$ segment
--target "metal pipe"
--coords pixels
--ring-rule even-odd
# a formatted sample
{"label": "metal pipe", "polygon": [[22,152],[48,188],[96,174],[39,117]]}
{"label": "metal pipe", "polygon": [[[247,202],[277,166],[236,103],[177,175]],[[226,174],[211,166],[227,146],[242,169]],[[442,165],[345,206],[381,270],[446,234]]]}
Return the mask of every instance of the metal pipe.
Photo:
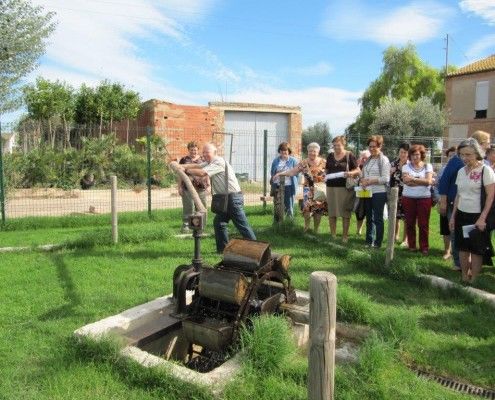
{"label": "metal pipe", "polygon": [[191,195],[195,205],[197,211],[207,214],[207,210],[204,206],[199,197],[196,190],[191,181],[190,177],[181,169],[177,161],[172,161],[169,165],[172,170],[177,174],[178,174],[186,186]]}
{"label": "metal pipe", "polygon": [[3,167],[3,141],[2,136],[1,121],[0,124],[0,208],[2,224],[5,224],[6,217],[5,214],[5,185]]}
{"label": "metal pipe", "polygon": [[152,215],[151,212],[152,203],[151,200],[151,129],[149,126],[146,128],[147,158],[147,183],[148,205],[148,215],[150,219]]}
{"label": "metal pipe", "polygon": [[118,227],[117,204],[117,178],[114,174],[111,178],[111,214],[112,236],[112,241],[114,244],[118,243]]}
{"label": "metal pipe", "polygon": [[267,159],[267,155],[268,131],[264,130],[263,154],[263,206],[264,210],[266,210],[267,204],[266,200],[267,192],[267,168],[268,168],[267,164],[268,160]]}

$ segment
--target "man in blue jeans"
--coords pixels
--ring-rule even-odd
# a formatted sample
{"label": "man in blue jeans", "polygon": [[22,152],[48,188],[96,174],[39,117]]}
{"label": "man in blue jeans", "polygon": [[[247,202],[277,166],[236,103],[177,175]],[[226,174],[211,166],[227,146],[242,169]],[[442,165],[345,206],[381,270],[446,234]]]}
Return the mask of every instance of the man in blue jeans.
{"label": "man in blue jeans", "polygon": [[[203,146],[203,158],[205,162],[201,164],[184,164],[180,166],[187,174],[197,176],[209,176],[211,182],[212,194],[228,194],[228,204],[227,211],[216,214],[213,222],[215,232],[216,248],[218,253],[222,253],[229,240],[227,225],[231,219],[239,232],[244,238],[255,240],[257,239],[247,219],[244,209],[244,201],[240,186],[233,169],[224,159],[216,155],[217,149],[213,144],[209,143]],[[227,165],[227,188],[225,182],[225,173]]]}

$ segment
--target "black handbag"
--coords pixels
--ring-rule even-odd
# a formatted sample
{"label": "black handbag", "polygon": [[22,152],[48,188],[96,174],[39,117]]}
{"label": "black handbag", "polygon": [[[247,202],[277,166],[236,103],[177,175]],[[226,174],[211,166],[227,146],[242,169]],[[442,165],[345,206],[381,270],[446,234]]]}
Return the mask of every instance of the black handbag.
{"label": "black handbag", "polygon": [[225,160],[225,188],[226,194],[213,194],[212,196],[211,207],[211,211],[216,214],[223,213],[227,213],[228,207],[228,176],[227,163]]}
{"label": "black handbag", "polygon": [[[495,198],[492,203],[491,207],[486,218],[486,227],[488,231],[494,230],[495,228]],[[483,182],[483,174],[485,167],[486,166],[483,166],[481,174],[481,211],[483,211],[485,205],[486,197],[486,191]]]}

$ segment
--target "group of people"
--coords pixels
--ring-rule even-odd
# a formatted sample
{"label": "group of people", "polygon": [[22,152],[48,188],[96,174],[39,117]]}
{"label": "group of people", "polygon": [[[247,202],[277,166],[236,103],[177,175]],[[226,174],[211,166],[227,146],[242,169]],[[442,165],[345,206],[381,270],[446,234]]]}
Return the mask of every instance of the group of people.
{"label": "group of people", "polygon": [[[331,238],[335,239],[337,234],[337,220],[342,218],[342,243],[348,242],[351,216],[355,214],[357,222],[357,234],[361,234],[362,224],[366,221],[365,247],[379,248],[383,245],[384,221],[390,187],[398,186],[398,198],[395,240],[411,251],[419,251],[426,255],[429,251],[429,223],[432,206],[437,202],[441,218],[440,233],[444,238],[444,259],[453,258],[454,267],[462,272],[462,280],[470,283],[480,273],[482,264],[490,263],[493,253],[489,231],[494,228],[489,220],[495,191],[495,150],[490,147],[490,134],[478,130],[472,136],[446,151],[447,162],[435,177],[432,165],[426,161],[425,145],[404,143],[399,146],[398,157],[390,162],[387,156],[383,154],[383,137],[379,135],[370,136],[367,140],[368,149],[361,151],[358,158],[346,148],[346,137],[338,136],[332,140],[333,150],[324,158],[320,156],[320,147],[318,143],[310,143],[307,147],[307,157],[300,161],[293,156],[289,143],[283,141],[278,148],[278,155],[273,161],[271,167],[271,179],[272,191],[279,190],[281,176],[289,177],[284,182],[284,201],[286,216],[294,217],[295,198],[301,175],[303,190],[301,205],[305,231],[309,231],[313,220],[313,230],[317,234],[323,215],[328,217]],[[188,146],[189,154],[180,161],[180,167],[192,177],[192,182],[206,208],[206,190],[211,185],[212,193],[228,194],[228,206],[225,211],[216,214],[213,222],[218,253],[222,252],[228,241],[227,223],[231,220],[244,238],[255,239],[255,235],[247,220],[244,210],[243,194],[231,165],[216,154],[216,147],[211,143],[204,146],[200,157],[198,144],[192,141]],[[179,181],[179,190],[183,200],[184,222],[183,230],[187,230],[187,217],[193,210],[192,200],[184,184]],[[401,221],[404,226],[401,239],[400,230]],[[361,190],[366,195],[356,197]]]}

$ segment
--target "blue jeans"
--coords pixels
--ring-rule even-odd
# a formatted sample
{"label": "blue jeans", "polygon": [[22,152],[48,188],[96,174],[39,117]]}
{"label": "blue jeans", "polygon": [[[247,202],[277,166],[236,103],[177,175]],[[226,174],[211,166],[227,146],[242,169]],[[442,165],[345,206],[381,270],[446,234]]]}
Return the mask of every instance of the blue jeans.
{"label": "blue jeans", "polygon": [[[450,231],[451,252],[453,261],[455,267],[460,267],[459,251],[456,245],[455,240],[455,229],[451,230]],[[449,221],[452,215],[453,209],[453,202],[448,201],[447,206],[447,217]]]}
{"label": "blue jeans", "polygon": [[257,239],[251,227],[248,222],[244,209],[244,201],[242,193],[230,193],[229,195],[227,213],[219,213],[215,215],[213,223],[214,227],[217,252],[223,252],[224,249],[229,240],[227,225],[231,219],[243,238],[255,240]]}
{"label": "blue jeans", "polygon": [[383,220],[384,209],[387,199],[387,193],[383,192],[384,193],[374,193],[370,199],[366,199],[365,203],[366,223],[366,244],[380,247],[382,244],[384,232],[384,218]]}
{"label": "blue jeans", "polygon": [[292,189],[292,186],[288,185],[290,186],[285,186],[284,199],[285,212],[288,217],[293,217],[294,215],[294,197],[291,193]]}

